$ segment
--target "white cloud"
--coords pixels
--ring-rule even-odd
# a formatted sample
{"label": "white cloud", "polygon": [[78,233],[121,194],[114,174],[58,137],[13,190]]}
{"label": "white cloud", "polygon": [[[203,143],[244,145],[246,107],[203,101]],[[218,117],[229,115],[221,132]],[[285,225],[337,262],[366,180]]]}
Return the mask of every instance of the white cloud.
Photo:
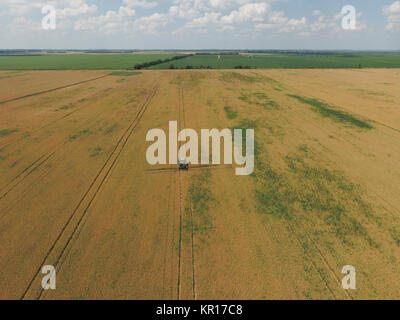
{"label": "white cloud", "polygon": [[[226,36],[227,42],[234,42],[233,38],[238,38],[242,37],[246,39],[264,37],[289,38],[292,34],[296,36],[313,36],[321,38],[327,36],[340,38],[339,32],[346,34],[341,27],[342,14],[323,12],[316,7],[305,15],[297,15],[292,7],[285,9],[275,9],[275,2],[286,2],[290,7],[290,1],[286,0],[170,0],[162,2],[158,0],[126,0],[108,1],[105,7],[106,1],[89,0],[1,0],[0,14],[2,25],[10,30],[20,30],[18,34],[24,32],[38,30],[41,22],[41,9],[45,4],[54,5],[57,9],[57,31],[46,33],[59,36],[62,32],[72,38],[71,43],[79,36],[76,31],[86,31],[85,36],[89,38],[96,34],[121,34],[120,40],[130,35],[140,38],[142,34],[164,35],[169,34],[189,34],[207,33],[211,40],[215,32],[232,32]],[[400,30],[400,0],[391,0],[393,3],[382,8],[381,18],[387,18],[386,30],[395,31]],[[357,30],[364,30],[367,26],[363,21],[361,13],[357,14]],[[1,15],[9,15],[4,19]],[[7,35],[13,35],[11,31]]]}
{"label": "white cloud", "polygon": [[42,31],[42,26],[40,22],[35,21],[28,19],[24,17],[15,17],[6,27],[7,31],[13,34],[22,34],[27,32]]}
{"label": "white cloud", "polygon": [[150,16],[144,17],[142,17],[136,20],[133,24],[133,26],[135,29],[145,33],[154,34],[158,33],[160,28],[164,27],[167,25],[168,21],[168,16],[165,14],[159,13],[155,13]]}
{"label": "white cloud", "polygon": [[221,15],[220,13],[210,12],[212,13],[206,13],[204,16],[197,18],[194,19],[186,25],[186,27],[191,28],[205,27],[210,25],[211,24],[217,24]]}
{"label": "white cloud", "polygon": [[135,16],[136,12],[135,10],[129,7],[125,7],[121,6],[118,11],[120,16],[123,17],[131,17]]}
{"label": "white cloud", "polygon": [[[90,5],[85,2],[85,0],[71,0],[66,3],[67,7],[57,10],[57,15],[59,18],[74,17],[82,15],[91,14],[95,13],[97,10],[97,6],[93,4]],[[59,7],[59,3],[58,6],[56,7]]]}
{"label": "white cloud", "polygon": [[73,21],[75,31],[76,30],[86,30],[99,31],[108,34],[113,34],[119,32],[127,32],[131,33],[133,29],[145,31],[147,30],[142,26],[149,22],[149,32],[154,32],[155,26],[161,24],[155,20],[160,20],[161,17],[166,15],[155,13],[148,17],[144,16],[134,21],[134,17],[136,16],[136,11],[133,7],[152,8],[158,5],[158,3],[154,1],[138,0],[123,0],[123,4],[117,11],[113,10],[109,10],[103,15],[91,17],[87,19],[81,19]]}
{"label": "white cloud", "polygon": [[123,21],[125,17],[131,17],[135,13],[130,9],[124,7],[120,7],[118,12],[111,10],[107,11],[107,13],[103,15],[98,16],[87,19],[81,19],[74,22],[74,30],[98,30],[102,31],[106,30],[115,29],[121,26],[125,26],[127,21]]}
{"label": "white cloud", "polygon": [[123,0],[123,2],[126,6],[131,8],[134,7],[141,7],[146,9],[150,9],[155,7],[158,6],[158,2],[154,1],[142,0]]}
{"label": "white cloud", "polygon": [[91,14],[97,11],[97,6],[94,4],[90,4],[86,3],[86,0],[63,0],[41,1],[19,0],[1,0],[1,4],[0,15],[20,16],[20,17],[24,16],[33,11],[37,11],[46,5],[51,5],[58,9],[57,11],[58,15],[62,18],[69,16],[76,16],[86,14]]}
{"label": "white cloud", "polygon": [[44,6],[44,4],[42,3],[35,2],[24,0],[2,0],[1,3],[0,12],[0,16],[17,16],[21,17],[25,15],[34,8],[38,8]]}
{"label": "white cloud", "polygon": [[395,1],[395,2],[390,5],[391,6],[386,6],[383,8],[383,12],[387,15],[394,14],[400,14],[400,1]]}
{"label": "white cloud", "polygon": [[332,17],[326,17],[322,15],[320,15],[314,22],[310,24],[311,31],[320,31],[328,29],[334,29],[339,27],[339,19],[342,18],[338,16]]}
{"label": "white cloud", "polygon": [[400,31],[400,1],[396,1],[389,5],[390,6],[385,6],[382,10],[387,19],[387,25],[385,26],[385,30],[390,31]]}
{"label": "white cloud", "polygon": [[178,4],[180,5],[175,5],[170,7],[169,10],[169,15],[173,18],[178,18],[183,19],[190,20],[194,19],[200,15],[200,12],[194,8],[185,4]]}
{"label": "white cloud", "polygon": [[250,3],[242,6],[237,10],[232,11],[229,15],[223,16],[220,21],[224,24],[228,24],[239,23],[250,21],[263,21],[268,10],[269,6],[267,3]]}
{"label": "white cloud", "polygon": [[313,10],[312,14],[313,16],[317,16],[321,15],[321,11],[319,10]]}
{"label": "white cloud", "polygon": [[[206,29],[221,32],[234,30],[236,24],[251,24],[264,21],[270,5],[264,1],[260,2],[252,1],[251,4],[249,0],[230,0],[226,1],[218,0],[200,0],[196,3],[190,0],[175,0],[178,5],[170,7],[169,14],[171,20],[178,18],[191,20],[183,26],[174,31],[173,34],[184,33],[189,30]],[[235,10],[229,11],[224,15],[216,8],[225,8],[238,3],[245,3]],[[200,7],[206,8],[211,11],[201,12],[197,9]]]}
{"label": "white cloud", "polygon": [[294,18],[288,18],[283,11],[273,11],[268,14],[268,17],[266,23],[260,23],[255,26],[256,30],[262,30],[266,29],[273,30],[280,33],[299,32],[303,30],[307,27],[307,21],[306,16],[298,19]]}
{"label": "white cloud", "polygon": [[[341,25],[341,21],[344,16],[341,12],[332,16],[325,16],[320,13],[316,15],[316,19],[310,25],[310,30],[313,32],[322,32],[322,30],[325,34],[332,33],[336,33],[344,31]],[[356,16],[357,20],[356,21],[356,30],[345,30],[348,31],[361,31],[367,28],[366,24],[361,18],[363,12],[358,12]]]}

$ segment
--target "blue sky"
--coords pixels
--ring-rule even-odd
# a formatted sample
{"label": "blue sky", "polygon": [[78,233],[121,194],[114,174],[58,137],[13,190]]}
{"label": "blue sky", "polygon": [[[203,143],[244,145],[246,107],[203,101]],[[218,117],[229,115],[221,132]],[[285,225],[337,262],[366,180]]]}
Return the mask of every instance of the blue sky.
{"label": "blue sky", "polygon": [[[328,0],[110,0],[70,0],[48,1],[22,0],[1,0],[0,15],[0,49],[36,49],[40,48],[57,49],[252,49],[315,49],[400,50],[400,0],[354,0],[350,1]],[[352,5],[356,10],[356,30],[343,30],[341,8],[346,5]],[[42,8],[46,5],[52,5],[56,10],[56,30],[44,30],[42,26]]]}

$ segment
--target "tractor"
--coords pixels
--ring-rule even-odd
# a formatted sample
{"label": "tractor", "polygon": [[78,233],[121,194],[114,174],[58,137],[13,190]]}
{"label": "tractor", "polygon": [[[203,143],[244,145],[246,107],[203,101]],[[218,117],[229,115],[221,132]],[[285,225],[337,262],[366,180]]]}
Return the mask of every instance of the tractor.
{"label": "tractor", "polygon": [[179,161],[179,170],[187,170],[189,169],[189,165],[187,160],[185,158],[181,158]]}

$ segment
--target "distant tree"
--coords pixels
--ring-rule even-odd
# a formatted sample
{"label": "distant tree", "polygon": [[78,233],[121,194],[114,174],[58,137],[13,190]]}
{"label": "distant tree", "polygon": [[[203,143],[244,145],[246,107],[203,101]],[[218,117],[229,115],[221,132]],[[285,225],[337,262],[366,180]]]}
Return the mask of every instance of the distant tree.
{"label": "distant tree", "polygon": [[175,69],[175,68],[174,64],[171,64],[169,68],[170,69]]}

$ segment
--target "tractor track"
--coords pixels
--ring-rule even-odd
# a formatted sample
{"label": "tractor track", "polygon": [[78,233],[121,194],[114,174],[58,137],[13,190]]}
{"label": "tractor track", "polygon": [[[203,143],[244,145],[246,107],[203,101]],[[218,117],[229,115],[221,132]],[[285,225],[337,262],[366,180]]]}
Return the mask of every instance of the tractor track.
{"label": "tractor track", "polygon": [[[40,127],[30,132],[25,133],[22,137],[18,137],[2,145],[0,145],[0,150],[3,149],[7,148],[14,145],[39,132],[44,129],[49,127],[60,121],[65,119],[74,114],[78,112],[86,109],[92,106],[91,104],[87,104],[89,105],[84,105],[64,115],[57,119],[52,120]],[[95,94],[89,97],[92,101],[97,102],[95,101],[97,100],[93,99],[93,96],[97,97],[97,94]],[[99,113],[97,116],[101,115]]]}
{"label": "tractor track", "polygon": [[[42,155],[40,157],[19,173],[8,183],[4,187],[0,189],[0,200],[2,199],[11,191],[21,183],[32,173],[53,157],[56,153],[64,147],[69,141],[67,138],[66,140],[56,144],[52,152],[46,152]],[[59,121],[66,118],[71,115],[77,112],[87,108],[89,106],[84,106],[73,111],[58,119],[54,120],[38,129],[32,133],[35,133],[49,126],[50,126]],[[91,121],[95,121],[101,114],[99,111]],[[25,139],[25,137],[23,137],[14,142],[14,144],[19,142]],[[11,184],[12,186],[11,188],[4,192]],[[10,143],[2,147],[7,147],[12,144]],[[37,165],[36,164],[44,158],[47,157]],[[78,129],[84,128],[81,125]],[[33,166],[34,168],[30,170]]]}
{"label": "tractor track", "polygon": [[[179,205],[179,218],[180,222],[179,231],[179,252],[178,275],[178,300],[182,299],[181,298],[182,272],[182,263],[183,265],[182,256],[183,238],[182,231],[184,220],[185,206],[184,208],[185,199],[184,190],[185,182],[187,182],[189,176],[187,172],[183,172],[180,170],[178,170]],[[195,272],[194,274],[195,268],[194,243],[194,234],[193,215],[191,209],[190,211],[190,243],[191,259],[190,259],[192,279],[191,278],[192,295],[192,299],[196,299]],[[184,129],[186,129],[186,119],[184,99],[183,86],[181,85],[179,89],[179,113],[178,134],[182,129],[182,124]],[[182,142],[180,146],[178,143],[178,152],[183,143]],[[190,209],[190,203],[188,208]]]}
{"label": "tractor track", "polygon": [[[64,119],[77,112],[81,110],[86,108],[88,106],[85,106],[77,109],[57,119],[53,120],[46,124],[42,126],[31,132],[28,132],[23,136],[13,140],[5,144],[0,146],[0,150],[1,149],[7,148],[16,144],[31,136],[31,135],[36,133],[50,126],[59,121]],[[29,135],[26,134],[30,133],[29,134]]]}
{"label": "tractor track", "polygon": [[16,144],[31,136],[31,135],[41,131],[42,130],[66,118],[75,113],[84,109],[88,107],[89,106],[85,106],[80,108],[79,108],[59,118],[51,121],[43,126],[31,132],[29,132],[29,135],[25,135],[19,138],[13,140],[1,146],[0,145],[0,149],[7,148]]}
{"label": "tractor track", "polygon": [[[191,245],[191,253],[192,257],[191,261],[192,269],[192,289],[193,299],[196,300],[196,291],[195,270],[195,263],[194,242],[194,228],[193,213],[192,206],[190,200],[187,201],[189,201],[190,215],[190,223],[191,239],[190,237]],[[186,130],[186,121],[185,108],[183,91],[183,87],[181,87],[181,89],[180,93],[181,97],[180,99],[182,103],[183,121],[184,127]]]}
{"label": "tractor track", "polygon": [[[132,135],[134,130],[138,125],[143,116],[159,88],[159,82],[158,82],[139,110],[136,116],[119,140],[108,158],[91,183],[88,189],[80,200],[50,248],[47,252],[42,262],[39,266],[20,299],[21,300],[25,299],[31,288],[33,283],[40,273],[42,267],[53,252],[55,248],[60,241],[64,234],[67,234],[66,230],[70,227],[72,230],[65,241],[60,252],[56,257],[55,261],[52,265],[56,268],[62,259],[65,252],[72,240],[92,204],[107,178],[117,162],[128,141]],[[77,222],[76,222],[74,226],[72,221],[81,207],[82,207],[83,211]],[[41,299],[44,289],[40,289],[40,293],[36,299]]]}
{"label": "tractor track", "polygon": [[[387,209],[386,207],[386,211],[387,210],[394,216],[400,214],[400,209],[399,209],[389,201],[380,195],[377,191],[370,189],[375,195],[385,203],[394,210],[394,211]],[[395,211],[397,213],[395,213],[393,212]]]}
{"label": "tractor track", "polygon": [[[294,236],[296,240],[303,249],[305,254],[310,260],[311,263],[315,269],[317,271],[320,278],[322,280],[326,287],[334,298],[336,301],[337,299],[337,298],[333,290],[330,286],[328,282],[321,273],[316,263],[309,253],[308,255],[307,249],[303,244],[296,233],[295,229],[294,228],[287,218],[285,218],[287,222],[287,225]],[[321,254],[321,253],[318,249],[318,253]],[[308,238],[309,238],[307,233],[306,233]],[[324,258],[323,261],[325,261]]]}
{"label": "tractor track", "polygon": [[[178,267],[177,290],[177,299],[180,300],[181,298],[181,266],[182,244],[182,191],[181,172],[182,171],[178,170],[178,184],[177,182],[179,201],[179,234],[178,257]],[[178,133],[179,135],[181,124],[181,110],[182,106],[181,95],[181,88],[179,88],[179,95],[178,118]],[[178,155],[179,153],[180,144],[178,140]]]}
{"label": "tractor track", "polygon": [[36,186],[38,181],[45,179],[51,172],[49,169],[48,171],[43,174],[37,179],[36,179],[32,182],[23,190],[21,192],[17,198],[8,203],[5,207],[0,209],[0,211],[4,212],[0,215],[0,220],[1,220],[7,216],[8,212],[9,209],[14,207],[15,204],[23,200],[30,190]]}
{"label": "tractor track", "polygon": [[[295,219],[295,220],[302,228],[306,235],[306,236],[311,242],[317,250],[320,256],[325,264],[328,268],[338,284],[342,283],[341,282],[340,278],[337,275],[320,248],[319,247],[316,242],[310,235],[306,228],[299,222]],[[344,291],[348,298],[350,298],[351,300],[355,299],[353,297],[348,290],[344,290]]]}
{"label": "tractor track", "polygon": [[193,277],[192,281],[193,293],[193,299],[196,300],[197,298],[196,291],[195,272],[195,260],[194,247],[195,249],[194,240],[194,229],[193,210],[192,203],[189,199],[190,214],[191,220],[191,235],[192,263],[192,271]]}
{"label": "tractor track", "polygon": [[[40,162],[39,161],[44,157],[48,154],[46,154],[41,157],[30,166],[24,170],[16,177],[6,186],[1,190],[2,194],[0,196],[0,200],[1,200],[5,197],[29,176],[35,171],[39,168],[57,152],[53,151],[50,155],[47,156],[44,160]],[[39,162],[36,166],[33,166],[38,162]],[[5,192],[3,190],[7,189]],[[31,170],[28,169],[32,168]],[[25,175],[23,174],[26,173]]]}
{"label": "tractor track", "polygon": [[[19,179],[22,175],[33,167],[47,155],[49,153],[45,153],[30,165],[23,170],[16,176],[6,185],[0,190],[0,193],[4,191],[4,189],[5,189],[11,185],[15,180]],[[0,200],[1,199],[5,196],[4,194],[0,196]],[[28,176],[32,171],[32,170],[28,172]],[[40,164],[39,165],[40,167]]]}
{"label": "tractor track", "polygon": [[[176,235],[176,226],[177,220],[175,216],[175,213],[177,209],[176,199],[177,195],[177,188],[174,187],[173,202],[172,201],[173,206],[172,217],[172,241],[171,250],[171,274],[175,274],[174,269],[176,265],[175,257],[176,255],[175,245],[176,241],[175,237]],[[176,181],[176,176],[177,175],[173,174],[173,182],[175,186],[179,183]],[[173,298],[174,291],[173,287],[171,291],[172,296]],[[170,282],[173,283],[173,282],[174,281]]]}
{"label": "tractor track", "polygon": [[[165,295],[166,285],[167,263],[168,242],[169,234],[169,224],[171,213],[170,215],[171,209],[171,203],[175,198],[173,197],[171,202],[172,187],[173,185],[173,176],[171,173],[169,176],[169,188],[168,197],[167,214],[166,223],[167,227],[165,239],[164,243],[164,247],[163,278],[163,299],[165,299],[166,293]],[[174,229],[172,229],[172,232],[174,232]]]}
{"label": "tractor track", "polygon": [[0,196],[0,200],[1,200],[5,197],[14,189],[20,184],[29,176],[38,169],[44,164],[51,158],[55,155],[57,151],[61,149],[67,142],[64,142],[59,145],[50,153],[46,153],[44,154],[31,164],[22,171],[15,177],[5,186],[4,186],[2,190],[0,190],[1,195]]}
{"label": "tractor track", "polygon": [[31,97],[40,95],[52,92],[63,89],[68,88],[82,84],[98,80],[99,79],[109,76],[108,74],[98,77],[78,82],[62,86],[55,88],[50,89],[41,91],[18,97],[10,99],[4,101],[0,101],[0,105],[6,104],[7,103],[16,101]]}

